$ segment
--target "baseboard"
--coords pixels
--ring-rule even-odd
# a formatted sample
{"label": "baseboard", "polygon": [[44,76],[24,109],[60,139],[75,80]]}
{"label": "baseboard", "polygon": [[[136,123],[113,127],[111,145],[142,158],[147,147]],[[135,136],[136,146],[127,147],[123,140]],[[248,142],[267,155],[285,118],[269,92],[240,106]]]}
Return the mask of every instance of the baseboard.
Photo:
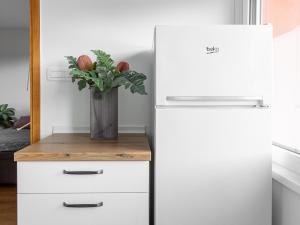
{"label": "baseboard", "polygon": [[[52,133],[88,133],[90,132],[90,128],[89,127],[81,126],[53,126],[52,129]],[[119,133],[144,133],[146,132],[146,128],[145,126],[141,126],[133,125],[132,126],[120,125],[118,129],[119,129]]]}

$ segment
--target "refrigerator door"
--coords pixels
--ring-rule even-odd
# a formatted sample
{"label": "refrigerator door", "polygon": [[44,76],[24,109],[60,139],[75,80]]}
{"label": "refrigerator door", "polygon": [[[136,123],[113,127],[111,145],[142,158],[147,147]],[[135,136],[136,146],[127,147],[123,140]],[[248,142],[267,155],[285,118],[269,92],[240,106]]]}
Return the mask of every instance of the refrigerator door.
{"label": "refrigerator door", "polygon": [[155,159],[155,225],[201,225],[271,225],[271,161],[270,110],[254,108],[216,108],[211,107],[162,108],[156,107]]}
{"label": "refrigerator door", "polygon": [[160,26],[156,27],[155,38],[155,87],[156,91],[155,102],[156,105],[174,105],[199,104],[199,102],[180,102],[169,100],[175,97],[223,96],[250,97],[263,98],[265,102],[270,103],[272,64],[272,27],[268,25],[257,26],[241,25],[224,25],[220,26],[195,27],[173,26]]}

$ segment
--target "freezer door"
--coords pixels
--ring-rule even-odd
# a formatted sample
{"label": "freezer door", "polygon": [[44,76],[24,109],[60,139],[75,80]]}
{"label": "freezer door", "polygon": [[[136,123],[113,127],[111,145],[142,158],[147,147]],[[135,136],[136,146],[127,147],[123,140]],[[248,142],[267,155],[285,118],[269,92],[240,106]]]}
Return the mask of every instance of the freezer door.
{"label": "freezer door", "polygon": [[155,73],[156,105],[193,104],[190,102],[180,102],[168,101],[168,97],[205,96],[241,96],[263,97],[266,102],[270,103],[272,64],[272,27],[267,25],[258,26],[236,25],[224,25],[222,26],[191,27],[177,26],[160,26],[156,27],[155,40]]}
{"label": "freezer door", "polygon": [[172,109],[156,109],[155,158],[155,225],[201,225],[271,225],[271,162],[270,109],[218,108],[174,108]]}

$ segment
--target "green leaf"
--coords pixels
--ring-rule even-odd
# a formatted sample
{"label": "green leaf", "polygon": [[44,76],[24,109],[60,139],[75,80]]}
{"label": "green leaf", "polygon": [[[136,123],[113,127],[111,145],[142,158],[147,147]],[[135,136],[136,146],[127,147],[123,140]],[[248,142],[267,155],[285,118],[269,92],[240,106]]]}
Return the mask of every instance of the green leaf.
{"label": "green leaf", "polygon": [[8,115],[7,114],[3,114],[2,116],[3,120],[8,120]]}
{"label": "green leaf", "polygon": [[0,127],[8,128],[9,127],[13,126],[15,119],[14,117],[15,113],[15,109],[13,108],[8,108],[8,105],[6,104],[2,104],[4,105],[0,105]]}
{"label": "green leaf", "polygon": [[129,85],[130,87],[130,82],[128,82],[128,80],[124,77],[120,77],[116,78],[113,82],[112,88],[113,86],[113,88],[123,86],[125,86],[126,89],[126,85]]}
{"label": "green leaf", "polygon": [[66,56],[67,59],[69,64],[69,69],[77,68],[78,70],[77,59],[75,57],[71,56]]}
{"label": "green leaf", "polygon": [[77,79],[83,79],[87,81],[88,81],[92,78],[89,72],[78,70],[80,69],[72,69],[70,73],[71,74],[74,81]]}
{"label": "green leaf", "polygon": [[93,71],[88,71],[88,73],[89,73],[91,77],[96,78],[99,76],[97,75],[96,71],[91,70]]}
{"label": "green leaf", "polygon": [[13,108],[7,108],[6,110],[12,111],[15,112],[15,109]]}
{"label": "green leaf", "polygon": [[145,90],[144,81],[146,80],[146,76],[144,74],[133,71],[129,71],[122,73],[122,75],[121,76],[116,78],[113,83],[113,87],[115,87],[124,86],[126,90],[127,89],[130,88],[130,91],[133,93],[138,93],[144,95],[146,95],[147,94]]}
{"label": "green leaf", "polygon": [[8,104],[2,104],[4,105],[0,105],[0,111],[4,111],[8,106]]}
{"label": "green leaf", "polygon": [[7,110],[6,115],[10,116],[14,116],[16,114],[12,111],[8,111]]}
{"label": "green leaf", "polygon": [[77,77],[76,76],[78,76],[78,78],[80,78],[89,77],[89,73],[84,71],[82,71],[78,69],[72,69],[74,70],[70,70],[72,71],[70,72],[73,77],[74,75],[76,79]]}
{"label": "green leaf", "polygon": [[79,81],[78,82],[78,87],[80,91],[86,87],[86,81],[85,80],[81,80]]}
{"label": "green leaf", "polygon": [[99,79],[95,79],[94,83],[95,81],[95,85],[101,92],[105,89],[104,88],[103,80]]}
{"label": "green leaf", "polygon": [[96,55],[97,59],[96,69],[103,69],[101,70],[105,69],[110,70],[113,66],[114,61],[113,60],[110,55],[101,50],[90,50]]}

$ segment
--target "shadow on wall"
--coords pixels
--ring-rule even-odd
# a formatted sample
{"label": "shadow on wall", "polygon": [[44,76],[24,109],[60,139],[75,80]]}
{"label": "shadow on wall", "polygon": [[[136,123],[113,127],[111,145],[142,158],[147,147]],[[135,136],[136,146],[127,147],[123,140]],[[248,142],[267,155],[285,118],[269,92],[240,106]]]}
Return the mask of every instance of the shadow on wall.
{"label": "shadow on wall", "polygon": [[[125,93],[122,89],[119,95],[119,100],[120,112],[119,110],[120,125],[130,125],[132,124],[138,126],[146,126],[146,132],[149,133],[149,129],[151,129],[152,121],[153,120],[152,116],[153,100],[152,102],[153,96],[153,87],[154,65],[154,53],[152,49],[147,51],[140,52],[134,55],[132,55],[124,59],[131,65],[134,70],[142,72],[147,75],[146,88],[147,96],[142,96],[138,94],[133,94],[127,89]],[[142,108],[146,115],[140,115],[139,112]],[[124,124],[123,120],[124,121],[131,121],[131,124]],[[127,118],[124,119],[122,115],[124,111]],[[132,114],[130,118],[127,117]]]}

